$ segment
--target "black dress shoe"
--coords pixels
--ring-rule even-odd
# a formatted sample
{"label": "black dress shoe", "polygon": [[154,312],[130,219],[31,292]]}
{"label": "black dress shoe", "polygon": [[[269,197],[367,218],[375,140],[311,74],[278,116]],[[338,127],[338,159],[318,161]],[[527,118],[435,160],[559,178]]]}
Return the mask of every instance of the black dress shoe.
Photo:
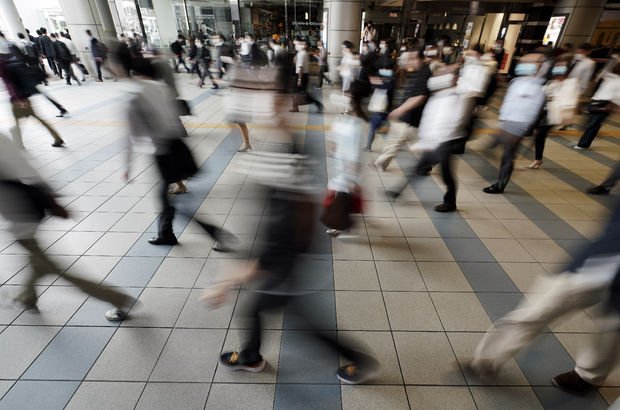
{"label": "black dress shoe", "polygon": [[159,236],[151,238],[148,242],[153,245],[168,245],[172,246],[178,244],[178,242],[177,238],[173,235],[169,237],[159,237]]}
{"label": "black dress shoe", "polygon": [[596,186],[587,190],[587,193],[593,195],[609,195],[610,191],[610,189],[606,187],[602,186]]}
{"label": "black dress shoe", "polygon": [[445,213],[451,212],[455,212],[457,209],[456,205],[455,205],[444,203],[438,205],[434,208],[436,212]]}
{"label": "black dress shoe", "polygon": [[494,184],[490,186],[482,189],[482,191],[488,194],[500,194],[504,192],[504,190],[499,188],[496,184]]}
{"label": "black dress shoe", "polygon": [[394,200],[395,200],[400,196],[400,192],[395,191],[391,190],[386,190],[386,193],[389,199]]}
{"label": "black dress shoe", "polygon": [[65,143],[63,140],[59,140],[61,141],[56,141],[52,144],[50,145],[53,147],[63,147]]}
{"label": "black dress shoe", "polygon": [[69,112],[65,109],[65,108],[61,108],[60,111],[59,115],[56,116],[60,118],[65,117],[63,116]]}
{"label": "black dress shoe", "polygon": [[552,384],[562,390],[572,394],[583,395],[596,388],[597,387],[584,380],[573,370],[572,371],[555,376],[552,380]]}

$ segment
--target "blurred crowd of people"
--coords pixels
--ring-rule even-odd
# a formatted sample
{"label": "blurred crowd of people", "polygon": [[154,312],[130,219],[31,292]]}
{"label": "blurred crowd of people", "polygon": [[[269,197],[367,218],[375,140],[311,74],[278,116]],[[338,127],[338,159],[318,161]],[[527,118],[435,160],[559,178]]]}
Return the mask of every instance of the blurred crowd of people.
{"label": "blurred crowd of people", "polygon": [[[453,166],[454,156],[465,152],[467,143],[476,132],[478,117],[491,106],[491,99],[506,79],[506,89],[499,108],[499,121],[488,149],[499,147],[503,150],[497,181],[482,190],[488,194],[502,194],[509,184],[519,146],[528,135],[535,138],[535,158],[527,168],[533,170],[542,168],[546,136],[575,124],[581,112],[586,113],[585,129],[574,149],[590,149],[603,123],[620,106],[620,56],[616,52],[598,73],[587,43],[573,48],[534,47],[515,60],[507,78],[497,74],[506,57],[501,39],[491,48],[473,47],[460,53],[446,37],[430,45],[420,41],[396,46],[388,39],[377,39],[376,29],[367,25],[359,53],[351,41],[342,42],[340,64],[330,69],[330,55],[320,40],[312,50],[307,39],[273,40],[262,47],[250,33],[231,42],[219,34],[211,37],[179,35],[170,47],[170,54],[151,47],[135,32],[107,45],[88,32],[97,81],[103,81],[102,70],[107,70],[114,80],[132,83],[127,111],[128,124],[126,180],[131,180],[131,162],[134,145],[146,142],[152,146],[161,184],[158,199],[161,205],[157,236],[148,241],[155,246],[178,244],[172,223],[186,188],[185,181],[201,171],[184,140],[188,135],[180,117],[191,114],[191,107],[179,94],[174,79],[180,68],[199,77],[198,86],[203,87],[208,76],[212,89],[227,88],[224,103],[228,121],[238,126],[244,139],[239,149],[249,160],[247,171],[265,187],[269,205],[267,235],[263,251],[249,264],[208,290],[204,298],[213,306],[219,306],[240,283],[261,279],[260,292],[250,311],[251,325],[248,340],[241,350],[222,353],[220,363],[235,370],[262,371],[266,366],[261,354],[261,315],[266,311],[286,306],[295,300],[294,276],[303,254],[310,251],[315,235],[315,220],[321,220],[333,238],[353,227],[353,214],[363,212],[361,184],[365,151],[371,152],[379,129],[389,127],[383,148],[373,165],[384,173],[403,150],[418,157],[413,168],[405,170],[406,179],[386,192],[395,201],[407,186],[429,175],[438,164],[447,191],[434,211],[457,212],[457,180]],[[0,41],[0,74],[8,91],[16,124],[11,131],[14,143],[0,137],[0,176],[3,199],[0,211],[12,224],[12,232],[29,253],[34,271],[26,291],[15,299],[25,308],[36,308],[35,283],[44,273],[60,274],[84,291],[116,306],[105,315],[110,320],[123,320],[134,301],[130,297],[61,272],[43,253],[36,242],[36,230],[46,214],[68,218],[68,213],[55,201],[53,191],[23,158],[23,141],[18,121],[32,115],[52,133],[54,147],[64,147],[64,141],[55,129],[34,112],[28,98],[41,93],[65,115],[68,111],[41,89],[48,83],[44,61],[56,76],[81,84],[87,74],[68,32],[48,35],[42,27],[36,37],[20,35],[17,42]],[[601,314],[609,324],[572,372],[554,378],[555,385],[578,394],[599,385],[610,372],[618,346],[618,316],[620,288],[620,221],[617,207],[602,237],[581,255],[564,274],[555,276],[541,302],[527,302],[499,322],[480,343],[470,367],[483,378],[498,372],[502,364],[533,339],[553,318],[602,302]],[[341,114],[332,124],[326,140],[332,170],[320,213],[312,189],[313,179],[304,177],[316,171],[287,118],[308,104],[318,113],[325,112],[321,90],[326,82],[330,86],[339,77],[343,89],[331,90]],[[350,361],[336,372],[344,383],[361,383],[371,378],[378,365],[376,360],[316,325],[311,314],[301,309],[299,313],[316,337]],[[279,152],[253,152],[248,123],[267,123],[284,136]],[[231,233],[188,214],[213,239],[215,251],[232,252],[239,241]],[[620,176],[618,167],[604,182],[588,191],[592,194],[609,194]]]}

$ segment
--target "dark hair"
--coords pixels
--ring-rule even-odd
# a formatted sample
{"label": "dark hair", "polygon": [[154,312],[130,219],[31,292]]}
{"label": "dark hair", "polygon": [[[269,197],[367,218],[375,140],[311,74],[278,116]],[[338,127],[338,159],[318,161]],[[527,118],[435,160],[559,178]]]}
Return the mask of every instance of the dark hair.
{"label": "dark hair", "polygon": [[344,41],[343,41],[342,45],[346,47],[347,48],[352,50],[353,48],[353,43],[347,40],[346,40]]}
{"label": "dark hair", "polygon": [[17,33],[17,37],[21,39],[24,39],[25,37],[25,35],[24,34],[20,32],[21,33]]}
{"label": "dark hair", "polygon": [[254,35],[250,33],[245,33],[245,37],[250,37],[251,39],[255,39]]}
{"label": "dark hair", "polygon": [[86,32],[87,35],[92,36],[92,34],[91,30],[87,29]]}
{"label": "dark hair", "polygon": [[55,33],[51,33],[50,36],[52,38],[56,38],[57,37]]}
{"label": "dark hair", "polygon": [[43,27],[41,27],[40,30],[42,34],[47,34],[47,29]]}
{"label": "dark hair", "polygon": [[25,29],[25,31],[27,34],[31,34],[30,33],[29,29]]}
{"label": "dark hair", "polygon": [[37,28],[36,33],[37,35],[41,35],[42,34],[40,30],[38,29]]}

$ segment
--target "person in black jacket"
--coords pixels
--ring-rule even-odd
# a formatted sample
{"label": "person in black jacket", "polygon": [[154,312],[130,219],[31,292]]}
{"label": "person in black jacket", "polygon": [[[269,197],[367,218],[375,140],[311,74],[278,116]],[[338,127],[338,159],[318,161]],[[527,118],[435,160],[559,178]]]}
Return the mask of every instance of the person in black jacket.
{"label": "person in black jacket", "polygon": [[179,72],[179,65],[182,64],[186,71],[190,74],[190,70],[187,66],[184,60],[184,56],[186,53],[183,47],[185,40],[184,36],[179,35],[176,41],[172,42],[170,49],[175,55],[177,59],[175,62],[175,72]]}
{"label": "person in black jacket", "polygon": [[47,59],[49,65],[53,72],[57,75],[62,79],[62,73],[57,66],[55,61],[56,55],[55,49],[51,39],[47,34],[47,29],[43,27],[40,28],[41,36],[39,42],[43,56]]}
{"label": "person in black jacket", "polygon": [[65,72],[66,84],[72,86],[71,79],[72,78],[76,81],[78,85],[82,85],[78,79],[73,72],[71,68],[71,64],[73,60],[71,53],[67,46],[61,41],[57,39],[55,34],[51,34],[51,38],[55,51],[56,56],[55,59],[58,64],[59,68]]}

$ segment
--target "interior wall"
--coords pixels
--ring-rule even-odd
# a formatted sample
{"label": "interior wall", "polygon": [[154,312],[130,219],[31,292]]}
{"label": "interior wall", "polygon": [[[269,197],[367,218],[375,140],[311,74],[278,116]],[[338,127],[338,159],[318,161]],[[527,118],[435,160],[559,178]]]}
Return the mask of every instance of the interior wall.
{"label": "interior wall", "polygon": [[498,36],[503,18],[504,13],[489,13],[486,20],[479,43],[480,45],[484,45],[485,49],[491,47],[494,43]]}

